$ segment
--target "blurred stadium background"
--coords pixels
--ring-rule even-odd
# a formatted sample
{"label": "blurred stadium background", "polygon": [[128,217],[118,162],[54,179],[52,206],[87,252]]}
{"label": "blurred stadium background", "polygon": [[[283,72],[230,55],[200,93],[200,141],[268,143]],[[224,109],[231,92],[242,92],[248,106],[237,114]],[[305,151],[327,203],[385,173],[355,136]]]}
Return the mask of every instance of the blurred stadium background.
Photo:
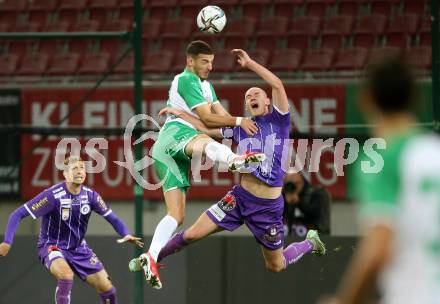
{"label": "blurred stadium background", "polygon": [[[390,53],[403,53],[417,69],[424,107],[420,111],[421,122],[436,129],[440,120],[438,24],[431,22],[437,19],[438,1],[416,0],[222,0],[214,1],[168,0],[0,0],[0,132],[4,146],[0,151],[0,234],[3,234],[9,214],[21,204],[47,187],[61,180],[62,176],[54,165],[55,148],[62,138],[77,137],[83,148],[91,137],[104,137],[109,141],[108,150],[103,150],[108,165],[102,173],[88,176],[87,184],[96,189],[133,231],[145,234],[147,242],[155,226],[165,211],[160,190],[139,192],[128,171],[113,162],[124,161],[122,133],[127,122],[135,113],[142,112],[154,117],[165,104],[172,76],[184,69],[185,62],[184,47],[192,39],[202,39],[212,44],[217,50],[211,79],[220,98],[233,115],[243,115],[242,95],[249,86],[263,83],[253,75],[239,68],[228,53],[231,48],[244,48],[255,59],[282,77],[291,103],[293,140],[299,139],[355,137],[363,141],[368,135],[356,105],[356,94],[363,67],[373,58]],[[349,176],[336,176],[334,165],[334,147],[323,151],[319,172],[307,174],[311,182],[325,187],[332,194],[331,225],[332,235],[324,239],[329,243],[329,256],[318,260],[311,256],[279,276],[265,272],[259,248],[245,228],[231,235],[219,234],[170,259],[163,273],[165,288],[157,293],[148,289],[127,270],[127,261],[135,254],[133,248],[117,246],[111,226],[97,216],[92,219],[88,228],[89,243],[103,261],[119,291],[120,303],[235,303],[263,303],[290,299],[291,303],[313,303],[320,295],[333,290],[351,253],[358,233]],[[21,303],[16,299],[26,293],[26,303],[48,303],[52,301],[55,282],[38,262],[35,249],[39,224],[27,217],[22,223],[9,256],[0,261],[0,304]],[[203,181],[192,186],[187,207],[186,225],[192,223],[204,209],[221,197],[238,180],[233,175],[210,171],[202,173]],[[211,37],[200,33],[195,24],[195,17],[200,9],[207,4],[217,5],[225,10],[229,22],[221,34]],[[99,303],[92,289],[76,280],[71,303]],[[146,142],[136,154],[138,158],[148,152],[152,142]],[[144,172],[145,178],[154,182],[153,169],[149,166]],[[141,128],[148,129],[153,125],[144,124]]]}

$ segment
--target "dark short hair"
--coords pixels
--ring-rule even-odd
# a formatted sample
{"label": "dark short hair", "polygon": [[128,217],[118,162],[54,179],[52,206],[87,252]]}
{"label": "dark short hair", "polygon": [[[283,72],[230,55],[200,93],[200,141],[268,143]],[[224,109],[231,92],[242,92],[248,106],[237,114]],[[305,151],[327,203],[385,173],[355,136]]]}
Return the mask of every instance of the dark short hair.
{"label": "dark short hair", "polygon": [[214,51],[213,50],[209,44],[205,42],[200,40],[196,40],[189,43],[186,49],[186,53],[187,57],[189,55],[194,57],[199,55],[200,54],[213,55]]}
{"label": "dark short hair", "polygon": [[416,90],[415,80],[411,69],[401,56],[394,56],[390,57],[382,58],[370,64],[367,69],[366,74],[366,80],[365,84],[366,88],[372,96],[377,107],[386,114],[389,114],[414,110],[414,105]]}

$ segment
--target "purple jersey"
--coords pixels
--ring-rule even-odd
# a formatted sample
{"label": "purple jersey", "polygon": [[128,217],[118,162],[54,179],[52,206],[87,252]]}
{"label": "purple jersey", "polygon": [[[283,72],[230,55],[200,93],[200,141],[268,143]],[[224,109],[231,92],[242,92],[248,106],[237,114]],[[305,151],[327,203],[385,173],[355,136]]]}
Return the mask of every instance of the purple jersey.
{"label": "purple jersey", "polygon": [[77,250],[86,249],[86,243],[84,238],[92,210],[105,217],[112,213],[98,193],[92,189],[82,186],[79,194],[75,195],[70,193],[67,188],[65,182],[55,185],[45,190],[24,205],[26,209],[33,218],[43,217],[39,236],[38,247],[46,245],[57,245],[60,249],[69,250],[75,249]]}
{"label": "purple jersey", "polygon": [[253,136],[249,136],[241,127],[227,128],[222,128],[222,135],[226,138],[233,138],[234,142],[238,145],[238,153],[244,153],[247,151],[252,152],[263,152],[266,156],[266,160],[253,170],[251,174],[270,186],[276,187],[283,185],[283,179],[288,162],[290,145],[289,134],[291,121],[290,120],[290,112],[283,113],[274,106],[272,112],[262,116],[258,116],[251,118],[256,122],[258,129],[258,133]]}

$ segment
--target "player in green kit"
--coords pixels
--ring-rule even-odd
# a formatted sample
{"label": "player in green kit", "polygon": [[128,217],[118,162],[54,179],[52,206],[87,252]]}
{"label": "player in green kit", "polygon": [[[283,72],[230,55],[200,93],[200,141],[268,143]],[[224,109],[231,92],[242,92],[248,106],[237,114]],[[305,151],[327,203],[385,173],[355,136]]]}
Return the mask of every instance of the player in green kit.
{"label": "player in green kit", "polygon": [[[158,289],[162,287],[156,262],[158,255],[162,248],[168,241],[178,226],[182,224],[185,212],[186,193],[190,185],[189,180],[189,173],[192,155],[205,155],[213,161],[228,165],[229,171],[237,171],[246,166],[262,162],[265,158],[264,153],[247,153],[243,155],[237,155],[228,147],[220,144],[208,136],[200,132],[190,123],[176,116],[169,115],[153,147],[152,155],[156,172],[161,181],[168,213],[157,226],[148,252],[130,261],[129,267],[132,272],[143,268],[147,281],[153,288]],[[167,105],[193,115],[203,121],[208,127],[228,127],[239,126],[249,135],[255,134],[258,130],[254,122],[250,118],[233,117],[223,108],[216,95],[213,87],[207,80],[209,74],[212,69],[214,54],[210,46],[202,41],[192,41],[186,49],[187,65],[183,72],[175,76],[169,91],[169,97]]]}
{"label": "player in green kit", "polygon": [[352,304],[362,303],[370,288],[377,282],[382,296],[381,303],[392,304],[427,304],[440,303],[440,139],[433,133],[421,130],[413,125],[417,122],[414,112],[417,98],[414,79],[410,70],[400,58],[389,58],[372,65],[367,72],[367,80],[362,90],[360,106],[367,120],[374,126],[371,130],[374,136],[385,139],[387,149],[379,150],[383,160],[383,169],[374,173],[366,171],[372,164],[362,161],[356,171],[357,177],[355,182],[358,189],[357,198],[361,204],[359,213],[363,231],[363,236],[339,288],[336,295],[325,303]]}

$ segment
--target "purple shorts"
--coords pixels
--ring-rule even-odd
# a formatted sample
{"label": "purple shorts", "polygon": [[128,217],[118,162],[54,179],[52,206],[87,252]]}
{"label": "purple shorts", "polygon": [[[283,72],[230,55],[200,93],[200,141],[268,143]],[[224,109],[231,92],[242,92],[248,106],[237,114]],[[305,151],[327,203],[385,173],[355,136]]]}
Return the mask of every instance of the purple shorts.
{"label": "purple shorts", "polygon": [[233,231],[245,223],[256,239],[262,246],[271,250],[275,250],[283,247],[284,233],[282,217],[283,215],[284,201],[282,196],[275,199],[266,199],[257,197],[253,195],[240,186],[234,186],[234,188],[225,195],[220,201],[209,208],[205,213],[220,227],[229,231]]}
{"label": "purple shorts", "polygon": [[39,258],[49,271],[53,261],[59,258],[63,258],[68,264],[71,268],[73,272],[79,276],[83,281],[90,275],[98,272],[104,269],[104,267],[94,252],[86,245],[82,245],[76,249],[68,250],[61,249],[57,250],[51,250],[51,245],[46,245],[39,248]]}

